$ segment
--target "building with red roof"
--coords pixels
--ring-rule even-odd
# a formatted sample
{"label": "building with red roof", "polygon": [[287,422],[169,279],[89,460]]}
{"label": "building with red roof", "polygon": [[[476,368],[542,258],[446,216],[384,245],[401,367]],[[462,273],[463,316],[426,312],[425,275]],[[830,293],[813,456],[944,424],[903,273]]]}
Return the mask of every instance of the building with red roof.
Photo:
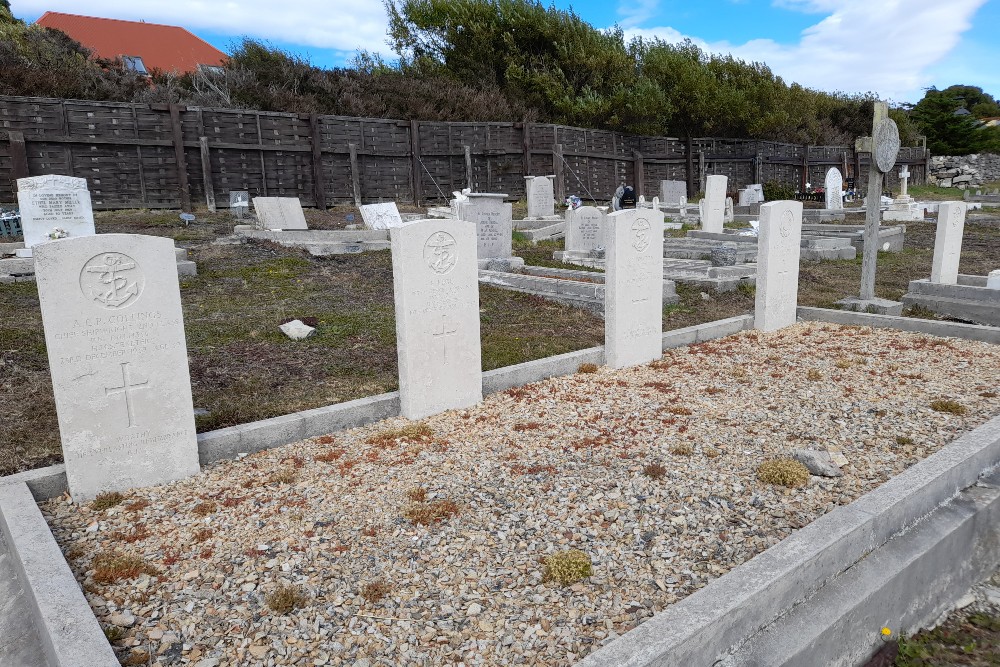
{"label": "building with red roof", "polygon": [[44,27],[59,30],[92,51],[95,57],[106,59],[121,58],[126,67],[145,74],[155,69],[167,72],[185,73],[195,71],[202,67],[218,67],[222,65],[227,55],[182,27],[150,23],[92,17],[54,12],[45,12],[36,23]]}

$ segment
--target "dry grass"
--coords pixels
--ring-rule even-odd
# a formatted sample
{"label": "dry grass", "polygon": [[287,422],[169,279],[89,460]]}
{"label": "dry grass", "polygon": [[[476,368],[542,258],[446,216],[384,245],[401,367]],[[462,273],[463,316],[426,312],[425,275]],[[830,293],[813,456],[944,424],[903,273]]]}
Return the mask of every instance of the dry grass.
{"label": "dry grass", "polygon": [[120,505],[125,499],[124,495],[118,492],[104,492],[97,495],[90,504],[91,509],[98,511],[103,511]]}
{"label": "dry grass", "polygon": [[294,468],[288,467],[290,468],[284,468],[276,472],[269,477],[269,482],[280,484],[290,484],[295,482],[297,478],[297,474]]}
{"label": "dry grass", "polygon": [[104,551],[96,555],[90,565],[93,570],[92,579],[97,584],[112,584],[124,580],[137,578],[142,574],[153,576],[159,575],[159,571],[140,557],[132,555],[123,555],[112,552]]}
{"label": "dry grass", "polygon": [[567,586],[592,575],[592,565],[590,557],[584,552],[576,549],[570,549],[546,557],[543,562],[544,566],[543,581],[553,581],[562,586]]}
{"label": "dry grass", "polygon": [[308,602],[308,598],[304,592],[297,586],[284,584],[279,584],[275,590],[266,596],[265,600],[268,607],[273,612],[280,615],[285,615],[296,609],[304,607]]}
{"label": "dry grass", "polygon": [[931,402],[930,406],[932,410],[939,412],[951,414],[958,416],[962,416],[968,414],[968,408],[956,401],[948,399],[939,399]]}
{"label": "dry grass", "polygon": [[407,490],[405,494],[408,499],[414,502],[424,502],[426,499],[427,493],[425,488],[421,487],[415,487]]}
{"label": "dry grass", "polygon": [[393,588],[390,584],[383,580],[379,579],[365,584],[361,587],[360,594],[365,601],[371,604],[375,604],[383,599],[392,592]]}
{"label": "dry grass", "polygon": [[654,480],[659,480],[666,476],[667,468],[658,462],[653,462],[645,465],[642,472],[646,476]]}
{"label": "dry grass", "polygon": [[765,483],[794,488],[803,487],[809,482],[810,474],[807,468],[800,462],[790,459],[775,459],[761,464],[757,470],[757,477]]}
{"label": "dry grass", "polygon": [[599,368],[597,364],[591,363],[584,363],[579,366],[578,371],[580,373],[597,373]]}
{"label": "dry grass", "polygon": [[690,443],[684,442],[676,443],[671,445],[668,450],[671,454],[679,456],[691,456],[695,452],[693,447]]}
{"label": "dry grass", "polygon": [[366,441],[369,444],[380,447],[386,447],[393,446],[399,443],[424,443],[428,442],[434,437],[434,430],[424,423],[416,422],[397,429],[387,429],[379,432],[369,437]]}
{"label": "dry grass", "polygon": [[213,501],[206,501],[196,505],[191,511],[192,514],[199,517],[205,517],[214,513],[217,509],[217,504]]}
{"label": "dry grass", "polygon": [[413,503],[405,509],[403,516],[412,523],[416,525],[430,525],[443,522],[458,514],[459,508],[455,502],[448,499],[439,499],[435,500]]}

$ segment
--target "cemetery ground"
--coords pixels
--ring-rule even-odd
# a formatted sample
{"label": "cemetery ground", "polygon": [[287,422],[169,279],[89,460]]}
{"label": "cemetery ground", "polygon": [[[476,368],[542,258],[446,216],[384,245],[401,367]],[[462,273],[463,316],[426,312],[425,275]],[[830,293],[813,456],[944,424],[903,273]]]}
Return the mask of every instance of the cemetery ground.
{"label": "cemetery ground", "polygon": [[[267,242],[227,243],[234,220],[229,214],[200,212],[197,223],[181,226],[175,212],[120,211],[96,214],[98,233],[135,233],[173,237],[199,264],[199,276],[182,280],[182,296],[198,430],[207,431],[394,390],[397,386],[395,336],[389,252],[319,258]],[[0,285],[0,415],[0,476],[45,465],[62,459],[35,284]],[[480,286],[484,370],[603,344],[603,321],[582,309],[555,304],[533,296]],[[934,222],[908,223],[906,247],[901,254],[880,254],[877,295],[899,300],[910,280],[929,276],[934,238]],[[755,304],[752,287],[711,295],[699,288],[678,284],[679,303],[664,308],[664,330],[675,329],[751,312]],[[801,263],[799,305],[833,307],[836,300],[857,292],[862,260],[851,260]],[[983,275],[994,268],[1000,242],[1000,211],[970,212],[965,229],[961,272]],[[536,266],[568,266],[552,260],[552,252],[562,248],[562,241],[541,241],[537,245],[515,240],[515,254]],[[337,229],[361,218],[353,207],[341,206],[325,212],[306,210],[310,229]],[[317,335],[301,343],[287,340],[276,328],[282,319],[317,318]],[[926,311],[908,312],[913,316],[937,317]]]}

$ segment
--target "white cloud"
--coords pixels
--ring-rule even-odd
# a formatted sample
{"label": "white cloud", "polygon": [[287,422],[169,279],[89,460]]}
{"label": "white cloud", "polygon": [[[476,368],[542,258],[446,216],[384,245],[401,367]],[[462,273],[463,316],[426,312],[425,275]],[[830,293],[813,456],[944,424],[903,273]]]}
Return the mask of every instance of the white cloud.
{"label": "white cloud", "polygon": [[621,26],[626,27],[636,26],[652,18],[657,12],[659,4],[659,0],[621,0],[618,6],[617,13],[621,17],[619,22]]}
{"label": "white cloud", "polygon": [[[780,0],[781,6],[810,11],[823,11],[827,16],[803,31],[799,43],[787,45],[768,39],[755,39],[740,45],[727,42],[706,43],[703,39],[691,38],[702,48],[715,53],[730,53],[747,61],[762,61],[787,81],[826,91],[862,92],[873,91],[882,98],[897,101],[915,101],[922,96],[922,88],[932,84],[930,70],[958,45],[962,34],[970,27],[973,15],[988,0],[951,0],[945,4],[938,0]],[[628,28],[626,36],[658,36],[673,43],[684,36],[672,27]]]}
{"label": "white cloud", "polygon": [[48,11],[180,25],[194,32],[209,31],[235,36],[247,35],[266,40],[285,41],[307,47],[352,52],[359,48],[385,54],[392,53],[386,42],[387,16],[380,0],[287,0],[283,2],[272,0],[144,0],[125,4],[120,0],[88,0],[83,9],[79,0],[13,0],[12,6],[15,16],[36,16]]}

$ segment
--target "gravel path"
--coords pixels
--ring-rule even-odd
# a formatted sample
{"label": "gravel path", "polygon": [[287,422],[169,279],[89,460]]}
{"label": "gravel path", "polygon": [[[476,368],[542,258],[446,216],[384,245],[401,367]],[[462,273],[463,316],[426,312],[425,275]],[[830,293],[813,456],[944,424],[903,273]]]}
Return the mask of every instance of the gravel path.
{"label": "gravel path", "polygon": [[[389,432],[412,424],[399,418],[217,464],[190,480],[130,493],[120,505],[101,511],[61,499],[41,505],[98,619],[108,627],[124,660],[143,665],[568,665],[753,556],[815,518],[856,498],[1000,411],[1000,347],[883,330],[805,323],[771,334],[752,332],[668,352],[659,363],[618,371],[605,369],[542,382],[489,397],[478,407],[427,418],[425,434]],[[756,480],[758,464],[798,448],[826,449],[845,462],[842,478],[812,478],[804,489],[777,488]],[[572,547],[590,555],[594,574],[570,586],[543,581],[543,557]],[[965,416],[932,410],[931,402],[950,399],[969,409]],[[655,480],[642,472],[651,463],[663,464],[663,477]],[[436,511],[442,520],[427,526],[410,521]],[[272,610],[281,601],[298,606],[287,614]],[[284,585],[285,600],[272,597]]]}

